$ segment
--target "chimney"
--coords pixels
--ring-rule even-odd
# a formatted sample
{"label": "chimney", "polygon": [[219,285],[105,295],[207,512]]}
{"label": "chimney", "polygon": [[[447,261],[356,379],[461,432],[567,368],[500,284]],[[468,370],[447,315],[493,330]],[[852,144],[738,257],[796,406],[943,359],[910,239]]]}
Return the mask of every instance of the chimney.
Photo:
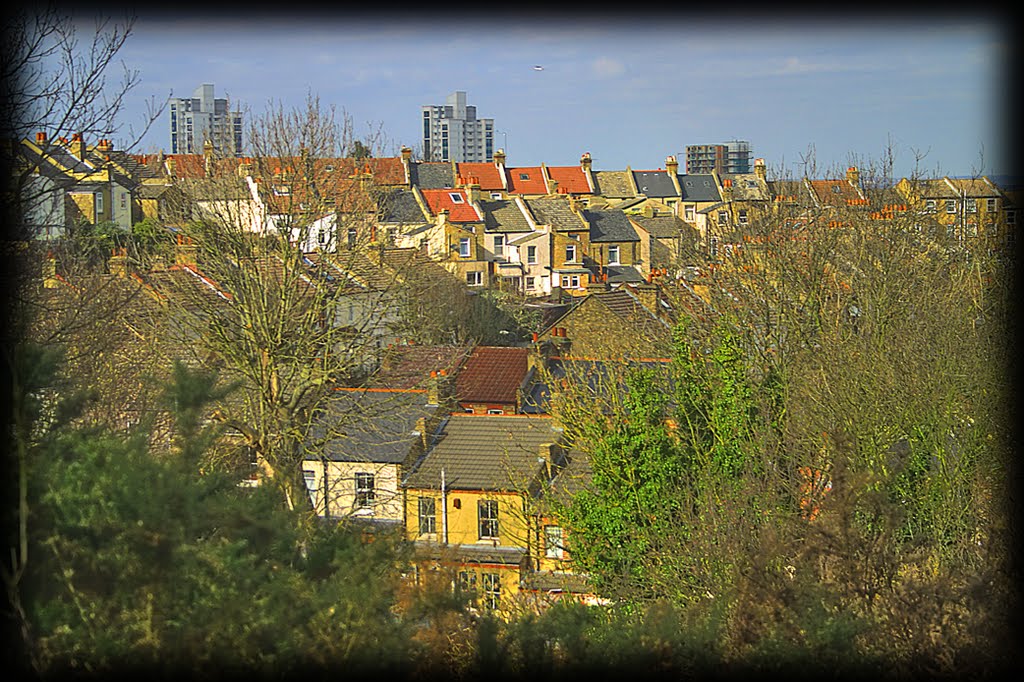
{"label": "chimney", "polygon": [[559,190],[558,185],[558,181],[554,179],[550,179],[549,184],[549,194],[557,194]]}
{"label": "chimney", "polygon": [[108,152],[113,151],[113,146],[111,141],[107,139],[101,139],[97,144],[96,149],[101,152],[107,153]]}
{"label": "chimney", "polygon": [[637,297],[641,305],[654,315],[659,315],[660,312],[658,302],[658,286],[649,282],[635,286]]}
{"label": "chimney", "polygon": [[38,132],[36,136],[36,141],[37,145],[44,145],[47,141],[47,134],[44,132]]}
{"label": "chimney", "polygon": [[666,170],[670,175],[674,175],[678,174],[678,170],[679,166],[678,162],[675,156],[670,156],[666,158]]}
{"label": "chimney", "polygon": [[178,235],[175,251],[175,264],[182,266],[196,266],[196,256],[197,248],[189,237],[182,235]]}
{"label": "chimney", "polygon": [[204,142],[203,149],[205,177],[210,179],[213,175],[213,143],[208,139]]}
{"label": "chimney", "polygon": [[70,150],[73,155],[79,159],[84,160],[86,155],[86,146],[83,137],[81,133],[75,133],[72,137],[70,145]]}
{"label": "chimney", "polygon": [[470,177],[469,182],[466,187],[468,199],[470,203],[477,203],[480,199],[480,185],[477,177]]}
{"label": "chimney", "polygon": [[581,157],[581,165],[585,173],[591,172],[592,160],[591,156],[589,152],[584,152]]}
{"label": "chimney", "polygon": [[126,250],[124,247],[113,249],[112,254],[108,262],[108,267],[110,274],[120,277],[127,277],[128,272],[127,263],[127,257]]}
{"label": "chimney", "polygon": [[441,370],[439,371],[431,371],[427,385],[428,404],[435,405],[440,405],[447,397],[447,370]]}
{"label": "chimney", "polygon": [[758,178],[763,181],[766,180],[766,169],[765,160],[762,158],[757,158],[754,162],[754,171]]}
{"label": "chimney", "polygon": [[645,217],[650,218],[654,217],[654,213],[655,213],[653,205],[649,203],[644,205],[642,212]]}
{"label": "chimney", "polygon": [[846,178],[849,183],[855,187],[859,187],[859,172],[858,167],[852,166],[847,169]]}
{"label": "chimney", "polygon": [[412,151],[408,146],[403,146],[400,151],[401,155],[402,161],[407,164],[411,161]]}
{"label": "chimney", "polygon": [[239,177],[246,177],[250,175],[252,171],[251,158],[245,156],[240,162],[238,166],[238,173]]}
{"label": "chimney", "polygon": [[165,160],[167,171],[168,176],[173,179],[175,176],[175,160],[173,156],[168,156]]}
{"label": "chimney", "polygon": [[496,166],[503,167],[505,163],[506,157],[505,153],[503,149],[497,149],[493,154],[493,159]]}
{"label": "chimney", "polygon": [[552,478],[553,464],[553,459],[555,456],[556,444],[551,442],[543,443],[538,446],[538,455],[537,459],[538,463],[544,465],[544,470],[548,479]]}
{"label": "chimney", "polygon": [[729,202],[732,201],[733,195],[733,180],[727,178],[722,181],[722,197],[723,201]]}
{"label": "chimney", "polygon": [[420,417],[416,420],[415,429],[418,433],[420,438],[419,443],[425,452],[428,446],[429,436],[427,431],[428,427],[426,417]]}

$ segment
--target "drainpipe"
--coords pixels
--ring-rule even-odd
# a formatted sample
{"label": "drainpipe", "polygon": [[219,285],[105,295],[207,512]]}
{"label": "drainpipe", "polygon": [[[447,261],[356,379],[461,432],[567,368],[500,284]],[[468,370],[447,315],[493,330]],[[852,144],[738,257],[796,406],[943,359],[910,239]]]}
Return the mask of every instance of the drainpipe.
{"label": "drainpipe", "polygon": [[447,507],[447,499],[445,481],[445,474],[443,466],[441,472],[441,484],[442,506],[442,543],[446,546],[448,543]]}

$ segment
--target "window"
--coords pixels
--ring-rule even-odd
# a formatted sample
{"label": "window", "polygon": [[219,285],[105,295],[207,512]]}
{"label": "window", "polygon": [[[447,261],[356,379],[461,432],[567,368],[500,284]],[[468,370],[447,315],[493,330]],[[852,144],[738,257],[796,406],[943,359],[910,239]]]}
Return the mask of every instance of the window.
{"label": "window", "polygon": [[722,226],[727,225],[728,221],[728,213],[725,211],[719,211],[717,215],[718,221],[718,225]]}
{"label": "window", "polygon": [[466,278],[468,286],[481,286],[483,282],[482,279],[482,272],[478,271],[466,272]]}
{"label": "window", "polygon": [[563,535],[561,527],[553,525],[548,525],[544,527],[544,541],[545,555],[547,558],[562,559],[564,554],[563,545]]}
{"label": "window", "polygon": [[475,572],[469,571],[460,571],[458,575],[458,590],[466,592],[475,592],[476,590],[477,577]]}
{"label": "window", "polygon": [[372,505],[375,499],[374,488],[374,475],[369,473],[355,473],[355,503],[357,507],[368,507]]}
{"label": "window", "polygon": [[103,213],[104,209],[104,203],[102,194],[97,194],[95,200],[95,209],[97,214]]}
{"label": "window", "polygon": [[303,474],[304,480],[307,490],[311,491],[315,491],[317,489],[316,480],[316,473],[312,470],[303,470]]}
{"label": "window", "polygon": [[970,213],[977,213],[977,200],[974,198],[967,198],[967,211]]}
{"label": "window", "polygon": [[459,239],[459,253],[460,257],[465,258],[470,258],[470,238],[464,237]]}
{"label": "window", "polygon": [[719,241],[717,237],[711,237],[709,241],[709,250],[711,257],[717,257],[718,253],[718,243]]}
{"label": "window", "polygon": [[461,194],[455,193],[449,193],[451,200],[454,204],[461,204],[465,202]]}
{"label": "window", "polygon": [[536,264],[537,260],[537,248],[535,245],[527,246],[526,253],[526,262],[529,264]]}
{"label": "window", "polygon": [[617,245],[613,245],[608,247],[608,264],[613,265],[618,265],[620,262],[620,247]]}
{"label": "window", "polygon": [[1006,212],[1006,225],[1016,225],[1016,212],[1012,210]]}
{"label": "window", "polygon": [[353,248],[356,246],[357,232],[355,228],[349,228],[347,232],[347,243],[349,248]]}
{"label": "window", "polygon": [[505,257],[505,235],[494,235],[494,253],[496,257],[501,258]]}
{"label": "window", "polygon": [[695,206],[691,205],[687,205],[684,209],[684,219],[688,222],[694,222],[695,218]]}
{"label": "window", "polygon": [[419,535],[436,534],[436,516],[435,499],[432,497],[422,497],[418,497]]}
{"label": "window", "polygon": [[498,502],[495,500],[480,500],[478,503],[479,539],[494,539],[498,537]]}
{"label": "window", "polygon": [[491,192],[489,197],[493,200],[498,200],[502,199],[502,194],[499,192]]}
{"label": "window", "polygon": [[566,255],[565,260],[568,262],[575,262],[576,258],[576,244],[566,244]]}
{"label": "window", "polygon": [[529,174],[527,173],[519,173],[519,179],[522,180],[529,180]]}
{"label": "window", "polygon": [[738,218],[740,225],[744,225],[748,224],[748,215],[746,209],[741,209],[738,213]]}
{"label": "window", "polygon": [[928,199],[926,202],[926,212],[930,213],[934,213],[936,210],[936,200],[932,199]]}
{"label": "window", "polygon": [[326,244],[327,240],[327,230],[319,230],[318,233],[318,244],[322,245]]}
{"label": "window", "polygon": [[120,207],[122,210],[126,209],[127,201],[127,193],[120,193]]}
{"label": "window", "polygon": [[997,200],[991,198],[986,200],[986,208],[987,212],[991,213],[997,211]]}
{"label": "window", "polygon": [[945,205],[946,213],[952,214],[956,212],[956,201],[952,199],[945,200]]}
{"label": "window", "polygon": [[536,286],[536,281],[535,283],[536,277],[530,276],[525,278],[525,287],[527,291],[535,290]]}
{"label": "window", "polygon": [[490,415],[503,415],[505,410],[501,409],[490,408],[488,409],[487,410],[487,414]]}
{"label": "window", "polygon": [[501,591],[500,584],[500,575],[496,573],[484,573],[481,575],[482,581],[483,603],[484,607],[490,610],[497,610],[500,605],[500,595]]}
{"label": "window", "polygon": [[579,275],[562,275],[561,278],[562,288],[578,288],[580,285]]}

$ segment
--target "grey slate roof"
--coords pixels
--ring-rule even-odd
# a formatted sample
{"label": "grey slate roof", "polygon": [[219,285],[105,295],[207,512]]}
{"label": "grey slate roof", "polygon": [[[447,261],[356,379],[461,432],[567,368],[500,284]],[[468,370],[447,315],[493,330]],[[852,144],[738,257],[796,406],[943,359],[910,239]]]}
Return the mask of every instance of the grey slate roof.
{"label": "grey slate roof", "polygon": [[529,232],[533,229],[514,200],[479,200],[479,205],[484,215],[484,222],[485,230],[489,232]]}
{"label": "grey slate roof", "polygon": [[640,193],[648,197],[659,198],[671,197],[676,198],[680,196],[674,185],[670,176],[666,170],[659,170],[657,171],[633,171],[633,177],[637,188]]}
{"label": "grey slate roof", "polygon": [[583,214],[585,219],[590,223],[590,240],[595,243],[608,242],[640,241],[640,240],[628,217],[623,211],[614,209],[606,210],[584,210]]}
{"label": "grey slate roof", "polygon": [[685,201],[697,202],[716,201],[720,201],[721,198],[715,183],[714,178],[711,174],[680,174],[678,178],[682,192],[682,199]]}
{"label": "grey slate roof", "polygon": [[525,200],[526,205],[533,215],[537,223],[550,226],[557,231],[565,231],[586,229],[579,216],[571,210],[568,199],[564,197],[542,197]]}
{"label": "grey slate roof", "polygon": [[452,414],[443,425],[435,443],[404,482],[405,487],[439,489],[441,484],[441,470],[444,469],[446,488],[468,490],[526,490],[537,478],[545,465],[538,461],[539,445],[558,442],[563,433],[555,428],[555,422],[549,418],[523,415],[509,416],[486,416],[463,414]]}
{"label": "grey slate roof", "polygon": [[407,189],[395,189],[383,196],[380,202],[380,208],[381,212],[380,221],[386,223],[397,223],[419,225],[430,221],[429,217],[425,215],[413,192]]}
{"label": "grey slate roof", "polygon": [[440,189],[453,188],[455,185],[454,170],[450,162],[412,162],[410,166],[410,183],[423,189]]}
{"label": "grey slate roof", "polygon": [[591,175],[594,181],[595,189],[595,194],[610,198],[634,197],[636,193],[633,189],[630,183],[627,171],[592,171]]}
{"label": "grey slate roof", "polygon": [[324,417],[312,430],[313,440],[322,439],[334,429],[340,434],[325,443],[321,452],[330,461],[350,462],[401,463],[409,454],[412,446],[421,436],[415,432],[418,418],[429,418],[439,409],[437,405],[428,404],[426,391],[357,391],[338,391],[332,399]]}
{"label": "grey slate roof", "polygon": [[645,281],[643,275],[632,266],[604,266],[608,277],[608,283],[619,283],[623,282],[640,283]]}
{"label": "grey slate roof", "polygon": [[676,216],[655,216],[651,217],[640,215],[630,216],[631,220],[656,238],[674,238],[682,236],[688,236],[694,230],[682,220]]}

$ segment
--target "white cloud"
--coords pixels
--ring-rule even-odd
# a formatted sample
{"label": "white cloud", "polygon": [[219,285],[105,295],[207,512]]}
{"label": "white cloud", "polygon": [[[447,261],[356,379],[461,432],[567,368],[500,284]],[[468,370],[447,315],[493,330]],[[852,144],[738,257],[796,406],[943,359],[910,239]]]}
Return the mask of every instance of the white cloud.
{"label": "white cloud", "polygon": [[616,60],[606,57],[600,57],[592,62],[592,70],[595,75],[602,78],[608,78],[618,76],[624,73],[626,69],[624,64]]}

